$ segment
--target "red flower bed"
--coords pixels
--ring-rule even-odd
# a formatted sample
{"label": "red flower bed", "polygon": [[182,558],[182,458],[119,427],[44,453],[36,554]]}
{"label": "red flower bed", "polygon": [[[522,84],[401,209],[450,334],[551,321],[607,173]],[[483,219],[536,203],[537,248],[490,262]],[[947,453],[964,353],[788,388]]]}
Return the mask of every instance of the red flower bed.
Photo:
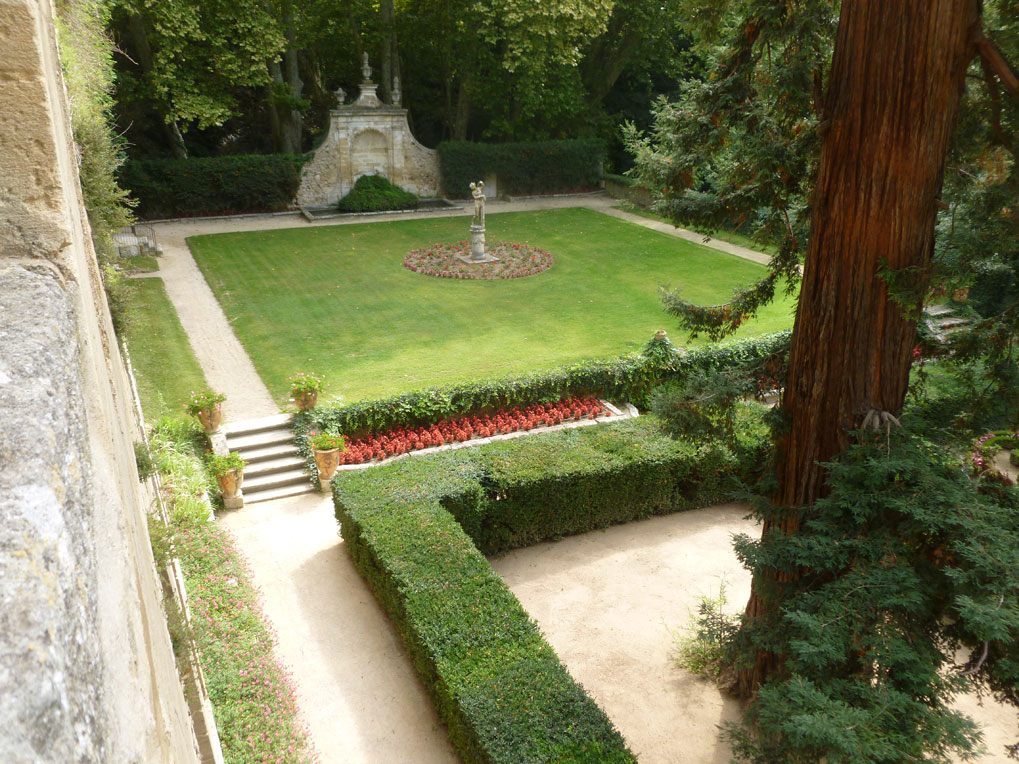
{"label": "red flower bed", "polygon": [[406,255],[403,264],[408,269],[426,275],[445,278],[470,279],[508,279],[534,275],[548,269],[553,263],[553,256],[546,251],[535,247],[506,242],[498,242],[488,245],[487,250],[498,261],[478,264],[467,263],[458,258],[471,256],[470,246],[465,240],[454,244],[436,244],[430,247],[414,250]]}
{"label": "red flower bed", "polygon": [[359,438],[348,438],[346,451],[340,454],[342,464],[359,464],[375,459],[380,460],[411,451],[479,438],[548,426],[581,419],[594,419],[609,412],[601,402],[595,397],[576,397],[549,404],[539,404],[523,408],[518,407],[491,415],[467,416],[409,429],[401,427],[382,433]]}

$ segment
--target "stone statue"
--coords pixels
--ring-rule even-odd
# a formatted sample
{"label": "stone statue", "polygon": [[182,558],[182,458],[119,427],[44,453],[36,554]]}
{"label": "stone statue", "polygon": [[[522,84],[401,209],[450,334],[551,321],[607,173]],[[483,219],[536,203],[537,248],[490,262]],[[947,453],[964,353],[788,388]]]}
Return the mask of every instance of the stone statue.
{"label": "stone statue", "polygon": [[362,58],[362,70],[363,80],[366,84],[371,82],[372,69],[369,64],[368,52],[364,52]]}
{"label": "stone statue", "polygon": [[474,218],[472,222],[472,226],[477,226],[484,229],[485,221],[485,204],[486,198],[483,191],[485,185],[483,180],[476,183],[470,183],[470,187],[474,201]]}

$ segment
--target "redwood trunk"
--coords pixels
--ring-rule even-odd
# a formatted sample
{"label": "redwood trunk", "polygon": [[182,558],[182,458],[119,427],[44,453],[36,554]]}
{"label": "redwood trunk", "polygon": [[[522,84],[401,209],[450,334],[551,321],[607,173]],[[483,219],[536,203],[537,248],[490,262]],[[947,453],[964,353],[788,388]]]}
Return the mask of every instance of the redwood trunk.
{"label": "redwood trunk", "polygon": [[[813,202],[810,236],[793,335],[784,405],[791,426],[778,445],[779,486],[775,502],[790,509],[782,522],[765,523],[764,536],[778,526],[786,533],[797,533],[802,519],[825,489],[825,473],[818,463],[830,460],[849,445],[849,432],[858,428],[869,409],[898,413],[905,398],[916,326],[890,298],[880,270],[928,267],[933,249],[935,220],[949,141],[973,47],[971,35],[980,14],[975,0],[843,0],[824,112],[822,148]],[[781,657],[762,651],[755,666],[740,673],[740,688],[748,697],[781,662]],[[751,619],[772,611],[778,604],[761,598],[761,582],[756,580],[745,613]]]}

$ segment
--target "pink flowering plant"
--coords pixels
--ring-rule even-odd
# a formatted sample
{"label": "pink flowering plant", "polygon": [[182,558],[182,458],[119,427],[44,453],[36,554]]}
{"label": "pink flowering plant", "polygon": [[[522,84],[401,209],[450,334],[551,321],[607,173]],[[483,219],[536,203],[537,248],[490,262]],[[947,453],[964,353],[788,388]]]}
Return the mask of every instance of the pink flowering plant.
{"label": "pink flowering plant", "polygon": [[216,403],[220,403],[226,400],[226,395],[207,388],[200,391],[192,391],[188,399],[184,405],[185,410],[192,415],[197,415],[200,411],[210,410]]}
{"label": "pink flowering plant", "polygon": [[[166,565],[168,556],[179,558],[187,592],[190,614],[190,632],[170,622],[178,643],[190,636],[194,641],[214,711],[226,764],[313,764],[318,761],[308,729],[301,719],[291,676],[275,656],[277,638],[260,605],[250,571],[229,533],[216,523],[208,520],[209,505],[203,495],[209,483],[209,470],[200,456],[196,444],[199,431],[193,422],[164,419],[155,425],[152,441],[153,459],[162,476],[163,497],[170,521],[166,525],[155,519],[151,522],[155,553]],[[177,647],[178,660],[188,653]]]}
{"label": "pink flowering plant", "polygon": [[408,269],[425,275],[444,278],[467,279],[504,279],[519,278],[537,274],[553,266],[553,257],[549,252],[535,247],[508,242],[497,242],[489,245],[486,250],[498,260],[486,263],[466,263],[460,257],[471,258],[469,242],[461,241],[454,244],[442,243],[411,251],[405,256],[403,264]]}

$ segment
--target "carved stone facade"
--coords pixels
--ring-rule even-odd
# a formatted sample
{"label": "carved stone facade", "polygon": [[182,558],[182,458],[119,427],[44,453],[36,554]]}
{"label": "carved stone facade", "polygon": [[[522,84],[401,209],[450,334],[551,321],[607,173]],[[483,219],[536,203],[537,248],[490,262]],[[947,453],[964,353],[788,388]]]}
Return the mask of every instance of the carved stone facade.
{"label": "carved stone facade", "polygon": [[366,82],[361,85],[361,94],[354,103],[332,110],[328,136],[303,169],[301,185],[297,195],[298,204],[303,207],[334,205],[348,193],[360,176],[371,174],[382,174],[395,184],[422,197],[433,197],[439,195],[440,181],[438,153],[421,145],[411,134],[405,109],[383,103],[376,95],[376,84]]}

